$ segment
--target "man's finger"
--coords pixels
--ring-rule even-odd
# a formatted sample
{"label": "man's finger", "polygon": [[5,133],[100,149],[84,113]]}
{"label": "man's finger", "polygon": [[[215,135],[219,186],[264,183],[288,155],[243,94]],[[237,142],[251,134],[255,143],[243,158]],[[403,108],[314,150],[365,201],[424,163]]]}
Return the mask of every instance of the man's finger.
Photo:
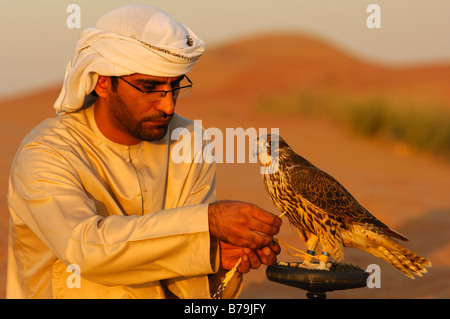
{"label": "man's finger", "polygon": [[282,223],[282,219],[275,215],[257,206],[253,206],[253,216],[257,219],[266,224],[272,226],[279,228],[280,227]]}
{"label": "man's finger", "polygon": [[276,262],[277,258],[276,255],[272,249],[267,246],[266,246],[259,250],[257,250],[257,251],[261,260],[263,264],[268,265],[272,265]]}
{"label": "man's finger", "polygon": [[248,273],[250,270],[250,264],[248,256],[245,253],[241,258],[241,262],[238,268],[238,271],[241,273]]}
{"label": "man's finger", "polygon": [[280,246],[277,242],[273,241],[268,245],[273,252],[277,255],[279,255],[281,251],[281,247]]}
{"label": "man's finger", "polygon": [[252,249],[256,249],[260,248],[269,244],[273,241],[273,237],[256,232],[252,231],[248,232],[244,239],[248,242],[242,246],[244,246]]}
{"label": "man's finger", "polygon": [[272,236],[278,234],[280,229],[279,227],[270,225],[255,219],[250,227],[252,230],[263,234]]}
{"label": "man's finger", "polygon": [[258,255],[252,250],[247,248],[243,248],[243,252],[245,253],[249,260],[250,264],[250,266],[252,269],[256,269],[260,267],[261,265],[261,261]]}

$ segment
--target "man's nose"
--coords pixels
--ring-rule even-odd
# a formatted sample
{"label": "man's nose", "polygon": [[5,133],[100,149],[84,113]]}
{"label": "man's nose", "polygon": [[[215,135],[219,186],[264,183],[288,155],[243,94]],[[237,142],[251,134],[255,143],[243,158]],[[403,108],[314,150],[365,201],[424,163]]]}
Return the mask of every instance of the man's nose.
{"label": "man's nose", "polygon": [[170,91],[165,94],[165,95],[159,102],[156,108],[158,110],[162,111],[166,114],[168,115],[172,115],[174,113],[175,105],[176,102],[173,96],[173,92],[171,91]]}

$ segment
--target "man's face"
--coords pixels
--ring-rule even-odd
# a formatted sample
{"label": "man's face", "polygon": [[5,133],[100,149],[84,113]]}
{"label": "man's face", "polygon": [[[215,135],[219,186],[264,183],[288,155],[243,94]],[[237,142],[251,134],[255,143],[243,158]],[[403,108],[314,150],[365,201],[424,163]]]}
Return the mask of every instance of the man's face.
{"label": "man's face", "polygon": [[176,101],[171,92],[167,93],[164,98],[155,98],[155,94],[145,94],[136,89],[133,85],[143,91],[169,91],[184,77],[160,77],[138,74],[127,76],[118,79],[116,90],[111,90],[109,94],[108,99],[110,114],[110,119],[117,129],[140,140],[149,141],[159,140],[164,137],[167,132],[169,123],[173,117]]}

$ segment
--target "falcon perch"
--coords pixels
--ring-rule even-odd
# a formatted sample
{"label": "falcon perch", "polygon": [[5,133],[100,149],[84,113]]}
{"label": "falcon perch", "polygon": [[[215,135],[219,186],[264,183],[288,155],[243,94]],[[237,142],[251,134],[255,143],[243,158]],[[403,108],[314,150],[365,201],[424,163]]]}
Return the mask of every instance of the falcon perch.
{"label": "falcon perch", "polygon": [[[337,180],[294,152],[283,138],[273,134],[259,137],[256,143],[255,150],[261,165],[261,170],[263,181],[273,203],[280,211],[286,214],[291,224],[297,229],[300,236],[306,244],[308,250],[303,266],[308,268],[327,269],[326,264],[329,257],[341,262],[344,258],[344,247],[350,247],[360,249],[384,260],[409,277],[415,279],[411,273],[421,276],[428,271],[424,267],[431,267],[431,263],[398,243],[395,239],[409,241],[403,235],[385,225],[365,209]],[[320,264],[310,263],[312,256],[316,256]]]}

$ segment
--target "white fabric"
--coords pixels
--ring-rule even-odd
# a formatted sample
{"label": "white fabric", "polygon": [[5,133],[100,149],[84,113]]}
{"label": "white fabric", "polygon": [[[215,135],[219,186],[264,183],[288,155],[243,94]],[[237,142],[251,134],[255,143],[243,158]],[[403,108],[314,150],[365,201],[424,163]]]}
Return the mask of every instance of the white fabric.
{"label": "white fabric", "polygon": [[[129,147],[109,141],[98,129],[94,116],[94,106],[82,111],[45,120],[25,138],[12,165],[8,199],[11,216],[7,276],[7,298],[168,298],[172,294],[179,298],[209,298],[223,280],[224,272],[219,270],[219,249],[217,240],[210,237],[208,221],[208,203],[215,201],[215,164],[196,163],[195,159],[202,156],[203,149],[187,154],[189,161],[179,163],[169,160],[171,152],[179,141],[169,139],[175,128],[186,127],[194,144],[194,123],[175,114],[169,126],[169,131],[161,141],[140,143]],[[224,298],[230,298],[239,293],[243,277],[237,277],[234,285],[228,285]],[[67,265],[77,265],[80,271],[79,285],[73,286],[72,277]]]}
{"label": "white fabric", "polygon": [[92,98],[90,94],[94,89],[98,79],[98,75],[111,76],[123,76],[137,73],[165,77],[173,77],[182,75],[189,72],[197,60],[204,53],[205,45],[192,30],[175,20],[164,12],[151,6],[141,5],[130,5],[115,10],[101,17],[95,27],[89,28],[83,31],[77,44],[75,52],[67,67],[62,90],[54,105],[57,113],[77,111],[84,106],[92,104]]}

